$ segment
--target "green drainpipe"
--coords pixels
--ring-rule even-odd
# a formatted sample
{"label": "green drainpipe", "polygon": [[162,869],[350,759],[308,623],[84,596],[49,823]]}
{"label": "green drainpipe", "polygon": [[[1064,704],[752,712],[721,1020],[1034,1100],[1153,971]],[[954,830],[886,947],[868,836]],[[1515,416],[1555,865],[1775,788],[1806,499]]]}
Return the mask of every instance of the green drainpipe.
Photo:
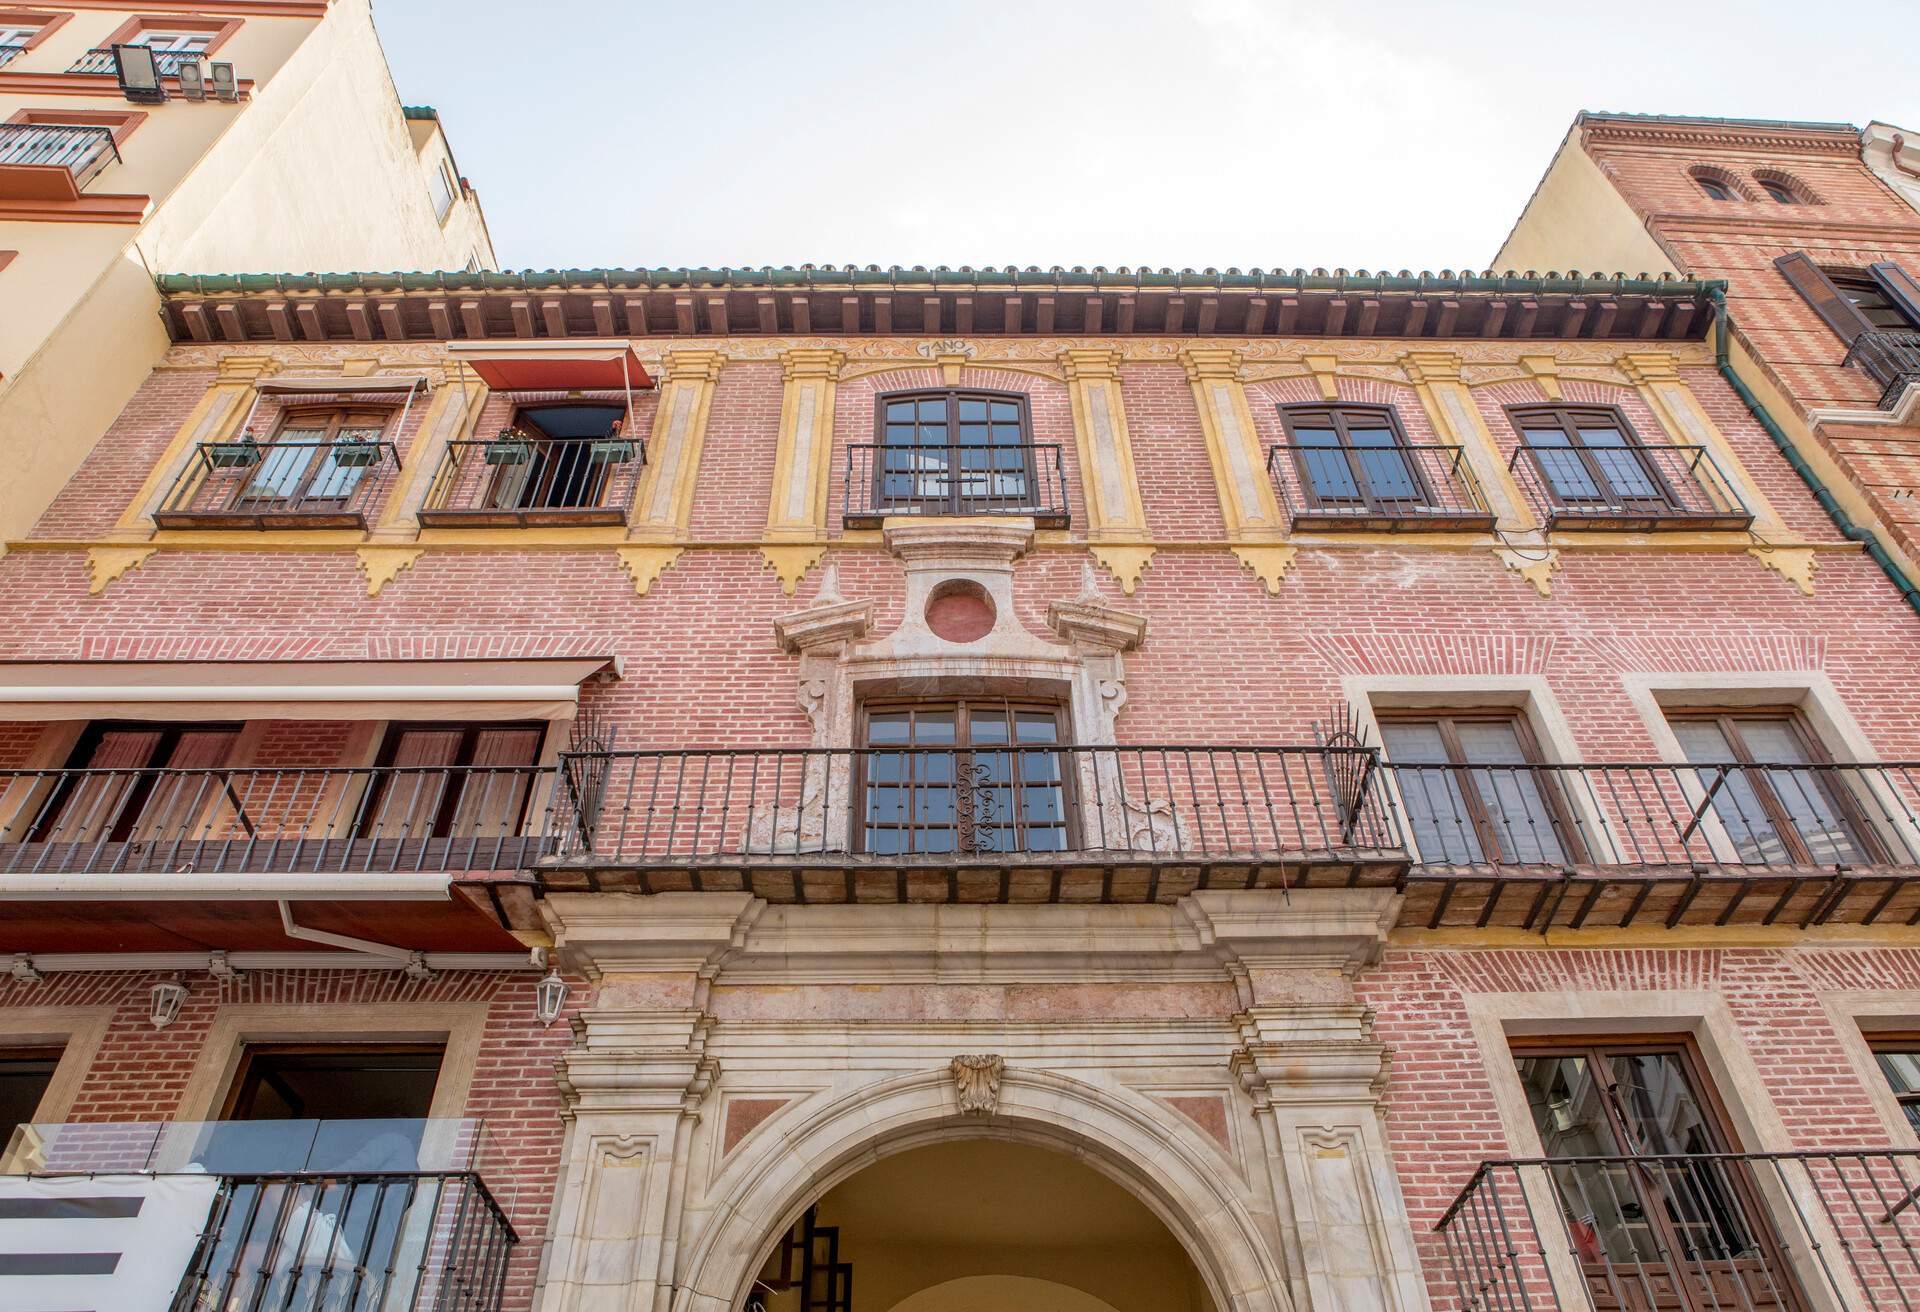
{"label": "green drainpipe", "polygon": [[1844,536],[1861,544],[1913,609],[1920,613],[1920,588],[1907,576],[1871,530],[1854,523],[1776,421],[1730,365],[1728,344],[1731,322],[1722,288],[1712,287],[1708,294],[1714,306],[1717,368]]}

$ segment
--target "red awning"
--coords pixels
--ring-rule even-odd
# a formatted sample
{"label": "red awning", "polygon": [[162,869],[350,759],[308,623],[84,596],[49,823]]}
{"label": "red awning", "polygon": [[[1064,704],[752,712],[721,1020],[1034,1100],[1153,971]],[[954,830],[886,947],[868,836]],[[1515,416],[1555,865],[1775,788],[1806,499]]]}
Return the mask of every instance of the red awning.
{"label": "red awning", "polygon": [[616,390],[652,386],[652,381],[627,341],[614,339],[574,339],[554,341],[466,341],[449,343],[447,349],[455,357],[470,364],[491,389],[505,391]]}

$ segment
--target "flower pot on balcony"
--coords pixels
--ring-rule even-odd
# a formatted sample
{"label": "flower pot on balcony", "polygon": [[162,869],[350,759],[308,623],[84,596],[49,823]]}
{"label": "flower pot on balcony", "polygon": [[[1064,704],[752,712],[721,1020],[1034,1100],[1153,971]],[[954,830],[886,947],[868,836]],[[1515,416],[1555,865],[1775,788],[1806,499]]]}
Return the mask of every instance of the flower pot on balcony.
{"label": "flower pot on balcony", "polygon": [[379,447],[377,443],[361,441],[347,441],[334,444],[331,451],[332,464],[339,468],[363,468],[375,465],[379,457]]}
{"label": "flower pot on balcony", "polygon": [[629,462],[635,454],[635,444],[631,441],[619,438],[610,438],[592,442],[589,448],[589,457],[592,462],[606,464],[623,464]]}
{"label": "flower pot on balcony", "polygon": [[484,457],[487,464],[509,466],[526,464],[531,460],[533,450],[531,441],[521,436],[504,433],[488,443],[485,449]]}
{"label": "flower pot on balcony", "polygon": [[248,468],[257,465],[260,459],[260,447],[254,439],[248,437],[237,441],[212,444],[204,448],[208,463],[212,468],[221,469]]}

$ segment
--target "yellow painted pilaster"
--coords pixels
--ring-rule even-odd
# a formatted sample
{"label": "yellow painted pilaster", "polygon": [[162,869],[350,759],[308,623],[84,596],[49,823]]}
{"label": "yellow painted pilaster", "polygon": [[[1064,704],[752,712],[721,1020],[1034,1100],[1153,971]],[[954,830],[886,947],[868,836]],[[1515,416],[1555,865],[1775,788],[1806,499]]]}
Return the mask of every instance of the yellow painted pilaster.
{"label": "yellow painted pilaster", "polygon": [[780,577],[783,591],[791,595],[800,579],[824,554],[828,537],[828,487],[830,475],[837,382],[846,357],[838,349],[793,349],[782,354],[783,396],[775,464],[762,557]]}
{"label": "yellow painted pilaster", "polygon": [[619,561],[632,578],[637,594],[644,595],[663,571],[679,557],[690,528],[692,503],[715,384],[727,358],[721,351],[710,350],[670,350],[662,362],[659,401],[648,447],[648,469],[637,496],[628,536],[636,545],[618,548]]}
{"label": "yellow painted pilaster", "polygon": [[1064,350],[1059,357],[1068,384],[1088,523],[1087,532],[1093,556],[1119,580],[1125,593],[1132,594],[1153,553],[1136,475],[1118,375],[1121,352],[1112,348],[1084,348]]}
{"label": "yellow painted pilaster", "polygon": [[1278,592],[1281,579],[1294,560],[1295,548],[1285,545],[1285,521],[1266,468],[1241,374],[1242,356],[1230,348],[1195,348],[1183,349],[1180,358],[1188,376],[1207,445],[1227,536],[1239,559],[1260,578],[1270,595]]}
{"label": "yellow painted pilaster", "polygon": [[221,362],[216,380],[185,421],[114,526],[115,537],[144,536],[152,526],[149,518],[159,497],[174,485],[196,443],[236,438],[255,397],[255,388],[260,379],[271,372],[276,362],[269,356],[229,356]]}
{"label": "yellow painted pilaster", "polygon": [[462,361],[447,365],[443,382],[434,389],[408,448],[401,453],[402,471],[371,535],[374,540],[410,537],[419,530],[417,513],[424,503],[450,441],[472,437],[475,424],[485,403],[488,389],[470,365]]}
{"label": "yellow painted pilaster", "polygon": [[[1711,419],[1678,370],[1674,355],[1664,352],[1629,352],[1618,358],[1617,365],[1659,418],[1664,429],[1682,444],[1705,448],[1722,477],[1754,516],[1753,532],[1768,540],[1783,540],[1793,536],[1728,441]],[[1813,592],[1813,552],[1806,549],[1754,547],[1751,554],[1790,581],[1805,595]]]}

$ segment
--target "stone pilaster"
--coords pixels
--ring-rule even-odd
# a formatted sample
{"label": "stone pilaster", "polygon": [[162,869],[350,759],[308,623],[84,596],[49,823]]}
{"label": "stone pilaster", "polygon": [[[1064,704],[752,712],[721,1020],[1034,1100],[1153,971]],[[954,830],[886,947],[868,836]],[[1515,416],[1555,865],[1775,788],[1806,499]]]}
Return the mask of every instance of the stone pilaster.
{"label": "stone pilaster", "polygon": [[628,536],[637,544],[616,548],[621,565],[631,577],[636,593],[644,595],[663,572],[680,556],[689,529],[693,497],[714,388],[727,357],[717,350],[678,350],[668,352],[661,365],[660,397],[648,446],[648,471],[637,494]]}
{"label": "stone pilaster", "polygon": [[1092,555],[1120,581],[1125,592],[1132,594],[1153,553],[1133,458],[1118,373],[1121,353],[1113,348],[1080,348],[1063,351],[1059,357],[1069,388]]}
{"label": "stone pilaster", "polygon": [[1284,545],[1286,525],[1267,469],[1242,380],[1240,353],[1226,348],[1195,348],[1183,350],[1180,357],[1189,379],[1208,450],[1227,536],[1241,562],[1258,576],[1272,595],[1295,558],[1295,548]]}
{"label": "stone pilaster", "polygon": [[762,555],[781,580],[783,591],[791,595],[799,581],[825,552],[828,533],[828,485],[830,476],[837,380],[846,358],[843,352],[829,349],[793,349],[781,354],[784,384],[773,480]]}

